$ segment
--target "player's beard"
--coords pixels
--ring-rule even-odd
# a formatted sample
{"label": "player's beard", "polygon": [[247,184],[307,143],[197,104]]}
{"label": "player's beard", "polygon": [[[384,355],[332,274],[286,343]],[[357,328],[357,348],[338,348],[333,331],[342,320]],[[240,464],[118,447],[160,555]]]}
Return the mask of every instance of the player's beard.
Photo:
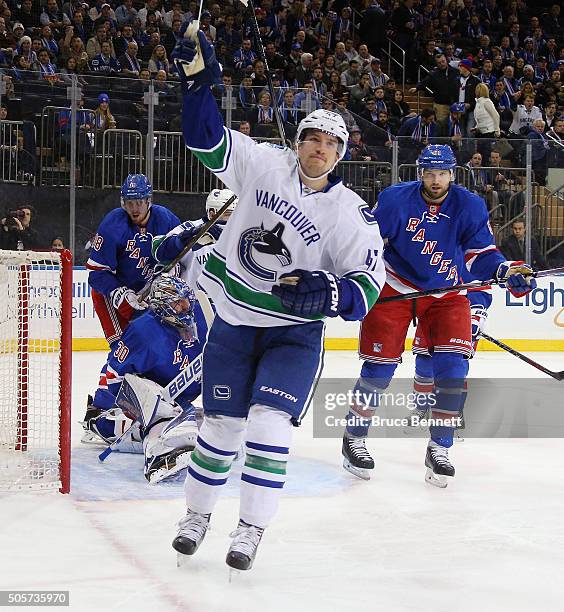
{"label": "player's beard", "polygon": [[450,185],[448,185],[445,189],[440,192],[434,193],[428,190],[424,184],[422,186],[422,194],[425,200],[433,202],[439,202],[445,198],[448,193]]}

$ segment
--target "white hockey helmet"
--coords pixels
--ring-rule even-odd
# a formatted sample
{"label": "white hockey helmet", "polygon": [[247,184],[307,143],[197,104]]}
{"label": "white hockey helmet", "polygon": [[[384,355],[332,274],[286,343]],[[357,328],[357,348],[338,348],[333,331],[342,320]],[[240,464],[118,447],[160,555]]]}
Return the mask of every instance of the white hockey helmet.
{"label": "white hockey helmet", "polygon": [[[235,193],[228,189],[213,189],[209,194],[206,200],[206,212],[209,218],[210,211],[218,212],[221,208]],[[239,202],[237,197],[228,207],[226,212],[231,213],[235,210],[236,204]]]}
{"label": "white hockey helmet", "polygon": [[344,157],[349,138],[349,134],[344,121],[340,114],[327,110],[319,109],[312,112],[303,119],[299,124],[297,129],[296,140],[298,144],[302,141],[302,135],[305,130],[312,129],[318,130],[335,137],[339,140],[340,146],[338,147],[339,161]]}

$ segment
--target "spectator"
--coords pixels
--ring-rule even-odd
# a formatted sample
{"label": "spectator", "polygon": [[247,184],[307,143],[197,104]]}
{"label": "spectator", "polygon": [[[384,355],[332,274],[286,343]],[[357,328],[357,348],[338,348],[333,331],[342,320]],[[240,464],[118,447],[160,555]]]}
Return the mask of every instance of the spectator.
{"label": "spectator", "polygon": [[501,165],[502,157],[499,151],[492,149],[490,154],[489,165],[487,170],[488,176],[487,182],[493,185],[495,190],[498,194],[499,202],[506,210],[509,210],[508,206],[512,193],[512,188],[515,183],[516,182],[511,173],[504,169]]}
{"label": "spectator", "polygon": [[543,118],[533,120],[532,127],[526,137],[532,142],[532,165],[535,175],[535,179],[541,186],[545,186],[547,171],[548,153],[550,145],[544,132],[545,128],[545,123]]}
{"label": "spectator", "polygon": [[313,57],[311,53],[302,53],[300,60],[300,65],[296,69],[296,77],[301,88],[305,82],[312,79],[313,63]]}
{"label": "spectator", "polygon": [[[154,12],[160,22],[162,20],[162,16],[158,8],[158,0],[147,0],[144,7],[138,11],[137,16],[140,20],[143,27],[147,26],[146,25],[147,19],[149,12]],[[203,18],[203,12],[202,15]]]}
{"label": "spectator", "polygon": [[17,50],[18,54],[26,59],[27,62],[30,66],[37,62],[37,57],[36,52],[32,50],[31,45],[31,38],[28,36],[23,36],[19,42],[19,46]]}
{"label": "spectator", "polygon": [[31,71],[31,67],[26,57],[22,55],[16,55],[14,58],[13,65],[12,69],[8,73],[12,78],[16,82],[23,83],[33,79],[34,75]]}
{"label": "spectator", "polygon": [[556,110],[557,112],[557,107],[556,102],[548,102],[545,106],[542,112],[542,117],[545,122],[545,131],[549,131],[552,127],[558,116]]}
{"label": "spectator", "polygon": [[300,114],[295,106],[295,96],[293,90],[286,90],[283,97],[283,103],[281,107],[281,114],[283,122],[297,127],[300,119]]}
{"label": "spectator", "polygon": [[534,98],[531,94],[524,97],[523,104],[517,105],[517,108],[513,114],[513,119],[509,129],[509,135],[514,138],[521,138],[523,134],[529,131],[525,128],[530,128],[535,120],[542,119],[542,114],[540,109],[534,105]]}
{"label": "spectator", "polygon": [[461,119],[465,110],[464,103],[456,102],[451,105],[449,116],[446,120],[438,121],[437,124],[436,136],[450,139],[449,143],[460,164],[460,159],[463,155],[463,127],[461,123]]}
{"label": "spectator", "polygon": [[148,63],[148,68],[152,76],[161,70],[164,70],[167,75],[170,73],[170,65],[167,56],[165,47],[160,44],[154,48]]}
{"label": "spectator", "polygon": [[512,223],[512,234],[502,242],[500,249],[505,257],[509,260],[522,261],[530,261],[531,265],[537,270],[546,268],[547,264],[541,253],[538,243],[534,237],[531,237],[531,255],[530,259],[526,259],[526,242],[525,244],[526,234],[525,223],[521,220],[517,220]]}
{"label": "spectator", "polygon": [[367,71],[368,76],[369,74],[370,84],[371,88],[374,89],[378,86],[385,86],[390,77],[381,70],[381,62],[379,58],[373,58]]}
{"label": "spectator", "polygon": [[359,68],[359,62],[355,60],[351,60],[349,63],[349,68],[341,74],[341,83],[345,88],[349,90],[355,85],[359,83],[361,74]]}
{"label": "spectator", "polygon": [[460,61],[458,68],[460,74],[459,76],[457,101],[465,105],[465,110],[461,118],[461,124],[463,128],[463,136],[469,135],[470,131],[474,126],[474,117],[473,113],[476,102],[476,95],[475,93],[476,87],[480,82],[478,78],[472,74],[472,61],[468,59],[464,59]]}
{"label": "spectator", "polygon": [[109,104],[110,102],[109,96],[105,93],[101,93],[98,98],[98,106],[95,112],[94,121],[97,136],[101,134],[108,129],[112,129],[116,128],[116,121],[111,113]]}
{"label": "spectator", "polygon": [[437,53],[437,49],[435,39],[431,39],[426,41],[423,49],[419,53],[417,60],[418,64],[426,68],[429,72],[435,69],[436,65],[435,60],[435,56]]}
{"label": "spectator", "polygon": [[39,21],[42,26],[48,25],[56,31],[62,32],[64,27],[70,25],[70,20],[68,16],[60,10],[58,5],[57,0],[48,0],[41,15]]}
{"label": "spectator", "polygon": [[77,68],[77,63],[75,57],[70,57],[66,60],[65,65],[61,70],[61,78],[64,83],[69,86],[72,85],[72,77],[77,75],[77,85],[80,87],[84,87],[88,84],[85,79],[79,76],[79,72]]}
{"label": "spectator", "polygon": [[393,101],[388,103],[388,108],[390,115],[390,121],[394,126],[397,131],[404,119],[416,116],[415,112],[412,112],[407,102],[404,101],[404,95],[402,90],[396,89],[394,92]]}
{"label": "spectator", "polygon": [[118,59],[121,69],[121,73],[123,76],[133,78],[138,77],[141,70],[141,66],[137,58],[138,46],[135,41],[132,41],[127,44],[126,52]]}
{"label": "spectator", "polygon": [[[96,34],[88,40],[86,47],[86,51],[89,58],[91,61],[93,59],[102,52],[101,46],[103,42],[107,41],[108,37],[106,27],[103,25],[98,25],[96,28]],[[112,49],[111,53],[115,58],[115,53],[112,42],[110,40],[111,49]]]}
{"label": "spectator", "polygon": [[350,66],[350,61],[346,54],[346,49],[343,41],[336,44],[334,56],[335,62],[335,68],[340,74],[347,70]]}
{"label": "spectator", "polygon": [[135,18],[138,14],[137,10],[133,7],[133,0],[124,0],[122,4],[116,9],[115,14],[116,19],[119,26],[122,26],[126,24],[131,24]]}
{"label": "spectator", "polygon": [[335,70],[331,72],[327,89],[327,93],[332,95],[334,99],[339,99],[345,94],[346,88],[342,85],[341,81],[341,77],[339,73]]}
{"label": "spectator", "polygon": [[32,0],[22,0],[20,8],[14,12],[14,16],[17,20],[17,21],[21,22],[26,30],[37,26],[37,14],[33,9]]}
{"label": "spectator", "polygon": [[347,109],[346,102],[346,98],[342,97],[336,100],[336,106],[332,110],[337,113],[341,115],[341,116],[345,122],[347,129],[350,134],[353,129],[358,129],[358,126],[354,117],[351,112]]}
{"label": "spectator", "polygon": [[61,251],[65,248],[63,238],[59,236],[55,236],[51,241],[51,247],[50,245],[51,250],[56,251]]}
{"label": "spectator", "polygon": [[269,67],[271,71],[284,70],[286,65],[286,61],[282,55],[276,51],[276,48],[274,42],[268,42],[265,46],[265,54],[267,61]]}
{"label": "spectator", "polygon": [[489,159],[494,138],[500,138],[500,116],[489,96],[488,86],[483,83],[479,83],[475,88],[475,97],[476,95],[474,114],[475,124],[474,133],[475,137],[479,139],[478,146],[478,150],[481,154],[483,159]]}
{"label": "spectator", "polygon": [[369,47],[365,44],[360,44],[358,48],[358,55],[357,59],[359,60],[361,67],[362,71],[370,69],[371,64],[374,59],[379,59],[370,54]]}
{"label": "spectator", "polygon": [[73,58],[76,62],[77,70],[80,74],[84,74],[88,67],[88,63],[89,59],[85,49],[83,40],[77,36],[72,36],[70,39],[70,45],[67,46],[65,38],[62,48],[63,49],[62,54],[63,59]]}
{"label": "spectator", "polygon": [[496,209],[499,203],[499,197],[492,184],[488,182],[488,174],[482,166],[482,154],[475,152],[465,166],[468,170],[470,179],[469,189],[484,199],[488,206],[489,211]]}
{"label": "spectator", "polygon": [[6,216],[0,219],[0,249],[7,250],[28,250],[40,247],[38,233],[32,226],[32,219],[35,215],[35,208],[31,205],[27,204],[15,207],[7,212]]}
{"label": "spectator", "polygon": [[366,121],[371,124],[376,124],[379,118],[378,115],[378,111],[376,105],[376,101],[374,97],[368,97],[365,102],[365,108],[360,112],[359,116]]}
{"label": "spectator", "polygon": [[436,68],[414,87],[409,90],[412,93],[429,90],[432,94],[433,100],[433,109],[438,120],[443,120],[447,118],[450,111],[450,105],[458,99],[458,80],[459,74],[457,70],[449,66],[445,54],[440,54],[436,56]]}
{"label": "spectator", "polygon": [[252,86],[252,80],[250,76],[244,76],[241,81],[239,89],[239,101],[242,108],[246,110],[250,110],[255,107],[256,103],[256,97],[255,92]]}
{"label": "spectator", "polygon": [[414,55],[414,44],[419,26],[419,20],[417,12],[413,9],[414,0],[400,0],[400,6],[394,9],[391,16],[391,23],[395,29],[397,37],[396,43],[404,50],[407,59],[406,72],[406,77],[409,77],[410,82],[414,82],[415,78],[415,62],[413,61]]}
{"label": "spectator", "polygon": [[303,89],[299,91],[295,97],[295,105],[298,110],[308,114],[314,110],[321,108],[320,101],[314,90],[312,81],[310,80],[304,83]]}
{"label": "spectator", "polygon": [[312,82],[314,90],[317,96],[321,98],[327,94],[327,85],[323,81],[323,71],[321,66],[317,66],[313,69],[312,76]]}
{"label": "spectator", "polygon": [[241,71],[246,69],[248,67],[252,67],[253,63],[256,59],[256,55],[252,50],[251,40],[249,38],[245,38],[242,42],[241,47],[234,53],[233,60],[234,66],[237,71]]}
{"label": "spectator", "polygon": [[252,85],[258,95],[268,84],[268,80],[266,74],[264,62],[258,59],[253,63],[253,72],[251,73]]}
{"label": "spectator", "polygon": [[431,142],[436,133],[436,115],[434,110],[430,108],[424,108],[418,116],[405,120],[398,132],[398,137],[400,137],[400,151],[401,163],[414,163],[417,156],[421,150]]}
{"label": "spectator", "polygon": [[275,121],[274,111],[270,94],[265,89],[258,95],[258,103],[255,109],[251,111],[248,118],[253,126],[255,134],[259,136],[268,138],[277,136],[277,127]]}
{"label": "spectator", "polygon": [[94,57],[90,62],[90,71],[98,75],[115,76],[121,71],[121,67],[118,61],[112,54],[112,48],[110,42],[107,40],[101,43],[101,52]]}
{"label": "spectator", "polygon": [[245,120],[244,120],[240,122],[238,131],[247,136],[251,137],[251,125],[249,121]]}
{"label": "spectator", "polygon": [[37,73],[38,78],[47,81],[53,85],[62,84],[62,83],[57,74],[57,67],[51,60],[49,52],[46,48],[42,48],[37,55],[38,59],[33,68]]}
{"label": "spectator", "polygon": [[[349,94],[351,109],[357,112],[363,108],[363,103],[367,97],[372,96],[372,90],[370,86],[370,76],[366,73],[361,74],[359,83],[351,88]],[[383,96],[383,89],[382,94]]]}

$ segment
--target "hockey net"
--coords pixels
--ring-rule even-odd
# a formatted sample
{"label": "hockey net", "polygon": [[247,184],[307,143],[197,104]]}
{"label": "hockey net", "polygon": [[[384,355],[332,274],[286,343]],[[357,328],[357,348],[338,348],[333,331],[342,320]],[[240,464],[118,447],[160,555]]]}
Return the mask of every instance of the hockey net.
{"label": "hockey net", "polygon": [[54,252],[0,251],[0,491],[59,489],[63,494],[70,491],[70,413],[72,329],[72,258],[69,251]]}

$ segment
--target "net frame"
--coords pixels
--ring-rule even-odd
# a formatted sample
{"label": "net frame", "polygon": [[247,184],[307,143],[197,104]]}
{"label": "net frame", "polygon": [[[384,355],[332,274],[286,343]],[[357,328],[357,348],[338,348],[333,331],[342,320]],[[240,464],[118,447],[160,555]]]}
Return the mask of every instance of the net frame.
{"label": "net frame", "polygon": [[[70,493],[71,445],[72,318],[72,255],[67,249],[60,251],[0,251],[0,273],[5,275],[5,292],[0,298],[4,303],[0,327],[0,374],[15,367],[15,399],[7,391],[0,398],[0,491],[39,490],[58,490],[62,493]],[[50,315],[48,325],[41,325],[41,308]],[[35,413],[39,401],[47,406],[40,418]],[[45,383],[48,389],[38,388],[43,382],[40,376],[53,378]],[[42,427],[56,429],[56,435],[50,436],[50,431],[37,431]],[[33,287],[40,274],[39,280],[45,281],[45,286]],[[16,319],[17,331],[11,334]],[[14,383],[4,380],[4,387]],[[46,362],[47,367],[42,367],[41,359]],[[49,338],[41,338],[45,331]]]}

